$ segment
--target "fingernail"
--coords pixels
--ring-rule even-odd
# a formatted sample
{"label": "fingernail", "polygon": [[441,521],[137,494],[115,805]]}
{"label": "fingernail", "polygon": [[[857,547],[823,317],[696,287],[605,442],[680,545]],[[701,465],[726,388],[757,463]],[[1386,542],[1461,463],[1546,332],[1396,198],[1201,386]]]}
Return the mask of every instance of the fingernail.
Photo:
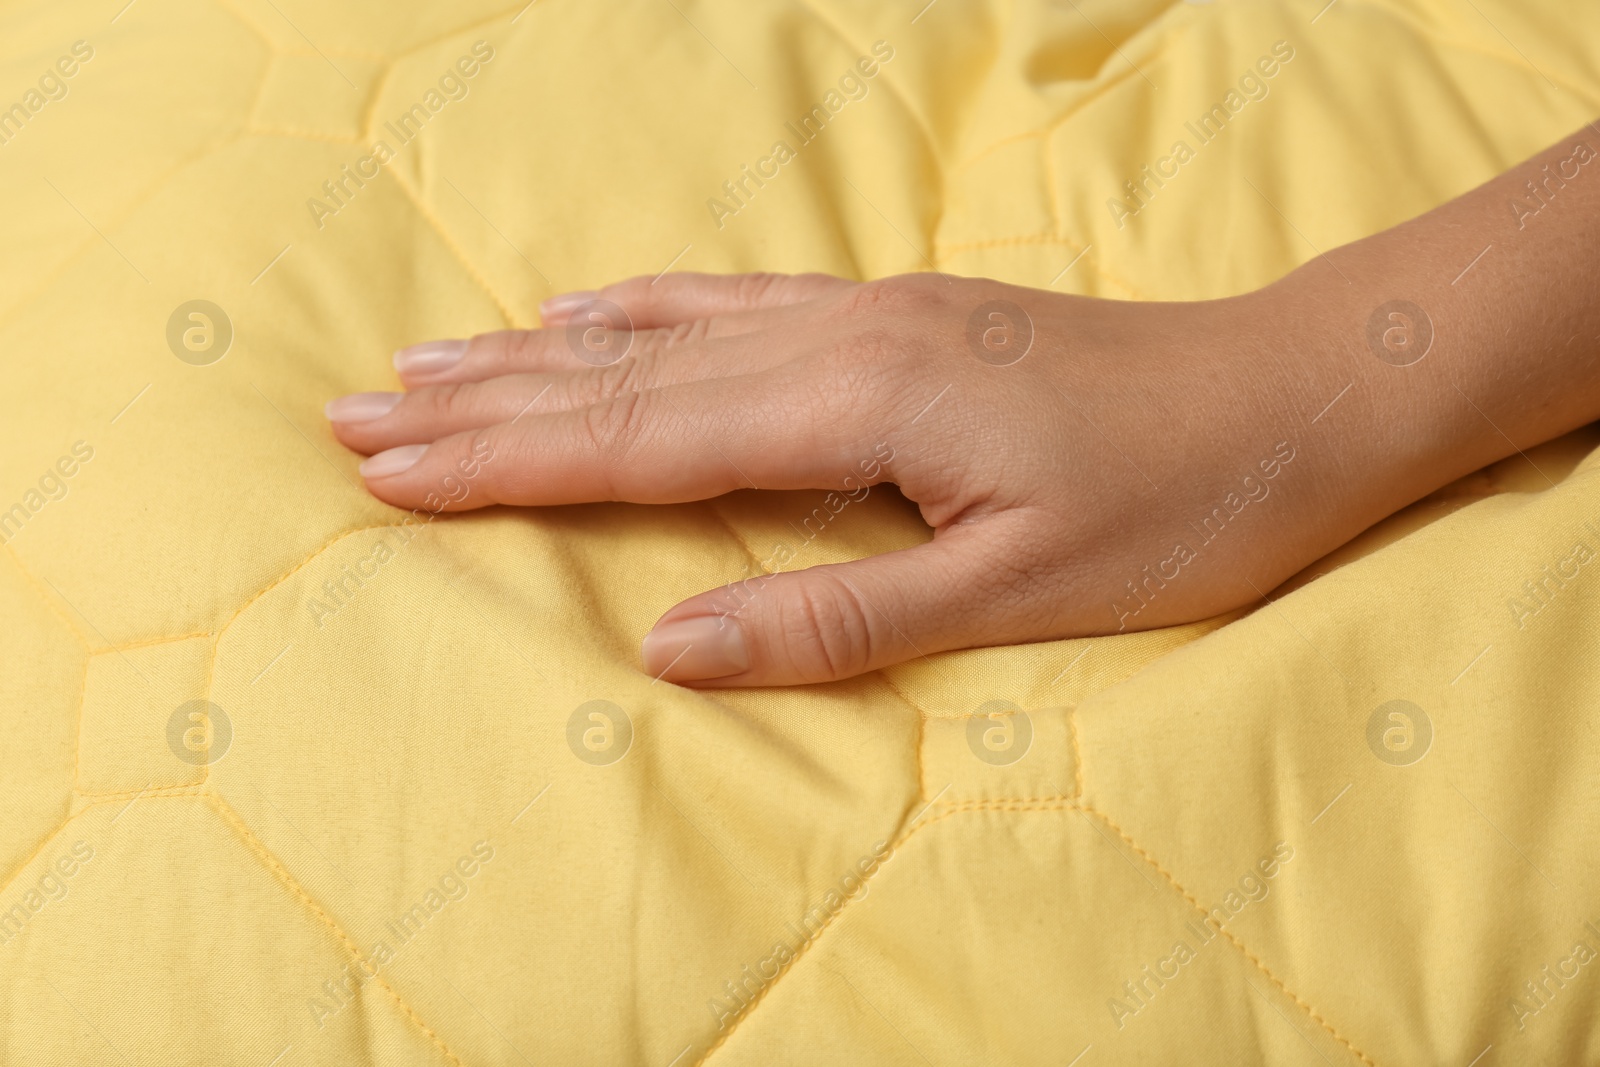
{"label": "fingernail", "polygon": [[428,374],[441,372],[452,368],[462,360],[468,347],[468,341],[459,339],[426,342],[400,349],[394,354],[393,361],[396,371],[405,374]]}
{"label": "fingernail", "polygon": [[710,680],[740,674],[749,668],[749,659],[740,626],[730,618],[705,616],[661,623],[643,639],[642,651],[645,668],[652,675],[674,682]]}
{"label": "fingernail", "polygon": [[360,464],[359,472],[363,478],[380,478],[400,474],[414,466],[428,448],[428,444],[414,444],[389,449],[372,455]]}
{"label": "fingernail", "polygon": [[550,297],[540,304],[541,321],[547,324],[552,320],[566,316],[583,304],[595,299],[599,294],[595,291],[575,291]]}
{"label": "fingernail", "polygon": [[356,423],[374,420],[391,412],[400,401],[402,394],[397,392],[364,392],[336,398],[325,404],[325,414],[328,419],[335,422]]}

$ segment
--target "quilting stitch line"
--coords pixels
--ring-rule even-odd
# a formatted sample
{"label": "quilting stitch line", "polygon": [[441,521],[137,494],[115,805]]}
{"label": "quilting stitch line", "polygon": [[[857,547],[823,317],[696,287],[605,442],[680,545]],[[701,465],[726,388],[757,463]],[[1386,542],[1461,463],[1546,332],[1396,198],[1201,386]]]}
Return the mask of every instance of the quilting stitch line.
{"label": "quilting stitch line", "polygon": [[445,32],[433,39],[411,45],[388,61],[375,84],[372,98],[366,109],[362,123],[363,134],[362,139],[369,144],[376,140],[376,119],[377,111],[394,73],[403,62],[413,56],[453,38],[462,37],[482,27],[497,22],[508,14],[521,12],[531,5],[530,0],[524,0],[518,5],[501,10],[490,16]]}
{"label": "quilting stitch line", "polygon": [[526,329],[530,327],[520,321],[488,279],[484,272],[468,257],[455,236],[441,221],[430,204],[414,187],[398,168],[392,172],[396,182],[413,204],[419,215],[438,236],[466,272],[469,278],[481,288],[494,304],[508,327],[515,329]]}
{"label": "quilting stitch line", "polygon": [[1369,1067],[1377,1067],[1376,1062],[1344,1036],[1309,1003],[1295,993],[1256,955],[1252,952],[1237,935],[1213,920],[1202,904],[1151,854],[1135,842],[1127,832],[1108,816],[1084,802],[1080,808],[1087,814],[1097,818],[1122,838],[1127,845],[1160,874],[1181,897],[1203,916],[1203,922],[1221,934],[1285,995],[1289,998],[1326,1032]]}
{"label": "quilting stitch line", "polygon": [[[364,958],[359,948],[331,916],[305,891],[276,857],[254,834],[227,802],[218,794],[208,790],[203,795],[215,810],[228,822],[271,873],[299,897],[303,905],[332,932],[342,945],[358,960]],[[463,1063],[436,1032],[424,1022],[381,973],[371,979],[380,985],[407,1017],[421,1030],[455,1067],[464,1067]]]}
{"label": "quilting stitch line", "polygon": [[[223,817],[268,870],[299,897],[304,905],[327,927],[353,956],[360,958],[362,954],[342,928],[309,896],[287,870],[220,796],[205,788],[194,788],[184,792],[151,793],[150,797],[196,797],[204,800]],[[91,810],[118,802],[119,797],[95,800],[69,816],[43,840],[29,857],[0,888],[0,893],[6,893],[32,862],[76,820]],[[407,1017],[421,1030],[455,1067],[466,1067],[439,1035],[424,1022],[404,999],[382,976],[375,979]]]}
{"label": "quilting stitch line", "polygon": [[4,548],[12,562],[27,584],[31,586],[45,606],[65,624],[72,635],[90,655],[94,654],[87,638],[79,629],[76,623],[63,611],[56,598],[47,591],[36,576],[31,572],[11,545],[7,542],[0,546]]}
{"label": "quilting stitch line", "polygon": [[1591,96],[1585,87],[1573,81],[1561,72],[1551,75],[1522,58],[1470,40],[1455,40],[1447,37],[1437,28],[1426,24],[1412,12],[1385,3],[1357,0],[1352,0],[1358,5],[1387,16],[1396,22],[1408,24],[1415,33],[1437,45],[1475,54],[1556,84],[1582,101],[1591,109],[1600,104],[1600,97]]}
{"label": "quilting stitch line", "polygon": [[[824,921],[810,940],[804,941],[787,964],[768,980],[739,1017],[710,1044],[692,1067],[703,1067],[718,1048],[724,1044],[756,1010],[785,975],[792,972],[806,956],[812,945],[818,942],[837,919],[850,909],[850,904],[862,897],[851,897]],[[896,834],[890,847],[891,854],[898,851],[920,829],[937,823],[956,813],[945,812],[928,818],[904,823]],[[864,888],[887,864],[878,866],[861,881]]]}

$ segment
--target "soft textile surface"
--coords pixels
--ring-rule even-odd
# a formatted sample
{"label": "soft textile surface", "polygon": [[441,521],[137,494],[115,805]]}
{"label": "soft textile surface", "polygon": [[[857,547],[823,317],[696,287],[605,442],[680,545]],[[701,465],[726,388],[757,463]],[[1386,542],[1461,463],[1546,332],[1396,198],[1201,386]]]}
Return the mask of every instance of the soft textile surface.
{"label": "soft textile surface", "polygon": [[[534,322],[541,297],[660,270],[824,270],[860,278],[933,268],[1122,299],[1197,298],[1239,292],[1472,187],[1600,113],[1600,8],[1556,0],[1304,0],[968,2],[313,3],[303,0],[24,2],[0,8],[0,108],[4,251],[0,259],[0,715],[0,1062],[22,1064],[648,1064],[1577,1063],[1598,1059],[1600,576],[1600,438],[1586,430],[1471,477],[1394,518],[1246,613],[1176,630],[942,655],[840,685],[700,695],[642,675],[636,645],[658,614],[686,595],[746,576],[783,545],[793,567],[856,557],[928,536],[912,508],[888,489],[818,518],[823,493],[747,494],[674,509],[612,505],[415,520],[369,499],[319,413],[328,396],[395,385],[388,357],[398,345]],[[1282,438],[1307,451],[1341,412],[1281,411]],[[1130,197],[1147,164],[1170,176]],[[1272,523],[1270,499],[1237,521]]]}

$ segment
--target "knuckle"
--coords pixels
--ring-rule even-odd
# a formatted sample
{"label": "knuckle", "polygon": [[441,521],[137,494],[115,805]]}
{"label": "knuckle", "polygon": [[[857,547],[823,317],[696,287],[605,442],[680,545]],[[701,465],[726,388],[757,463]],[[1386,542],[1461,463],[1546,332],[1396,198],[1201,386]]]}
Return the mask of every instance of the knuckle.
{"label": "knuckle", "polygon": [[646,351],[653,353],[676,347],[701,343],[709,338],[710,320],[701,318],[697,318],[656,331],[652,331],[651,343],[647,346]]}
{"label": "knuckle", "polygon": [[915,391],[914,385],[926,377],[924,361],[890,325],[874,322],[859,330],[853,331],[825,356],[825,373],[815,376],[815,384],[822,394],[814,399],[834,403],[844,400],[865,410],[879,411],[896,404],[902,395]]}
{"label": "knuckle", "polygon": [[846,582],[830,575],[816,573],[801,583],[793,596],[782,601],[778,614],[779,637],[794,668],[804,676],[818,678],[841,678],[853,676],[867,670],[873,661],[874,645],[871,622],[860,599]]}
{"label": "knuckle", "polygon": [[505,339],[500,347],[500,357],[497,361],[499,368],[503,371],[520,368],[541,366],[549,360],[553,332],[564,336],[564,331],[508,331],[501,335]]}
{"label": "knuckle", "polygon": [[647,369],[640,353],[582,375],[575,387],[578,401],[593,404],[635,393],[646,387]]}
{"label": "knuckle", "polygon": [[790,276],[788,285],[799,293],[811,296],[819,295],[842,287],[843,280],[836,276],[821,272],[807,272]]}
{"label": "knuckle", "polygon": [[844,298],[844,309],[851,314],[911,313],[927,311],[940,302],[940,295],[922,275],[911,274],[895,276],[863,283],[850,290]]}
{"label": "knuckle", "polygon": [[624,464],[639,436],[645,415],[645,392],[628,392],[581,409],[580,425],[590,449],[600,457],[606,467],[615,468]]}
{"label": "knuckle", "polygon": [[[485,426],[472,431],[467,439],[468,453],[456,464],[462,473],[473,478],[495,502],[513,502],[519,498],[524,488],[520,473],[528,469],[524,459],[524,443],[519,433],[502,426]],[[493,463],[495,478],[483,477],[484,471]]]}
{"label": "knuckle", "polygon": [[651,292],[652,278],[642,275],[628,278],[602,287],[597,294],[598,298],[615,304],[631,317],[633,313],[632,309],[647,302]]}
{"label": "knuckle", "polygon": [[431,414],[448,420],[465,415],[469,402],[466,386],[470,383],[452,382],[435,386],[427,387],[425,404],[431,409]]}
{"label": "knuckle", "polygon": [[882,309],[886,301],[892,299],[886,279],[859,284],[845,293],[841,301],[841,309],[844,314],[853,316],[871,314]]}
{"label": "knuckle", "polygon": [[741,306],[757,308],[766,306],[780,295],[781,287],[788,282],[789,276],[771,272],[757,272],[741,275],[737,280],[735,290],[736,302]]}
{"label": "knuckle", "polygon": [[885,322],[875,319],[849,333],[844,343],[842,353],[848,364],[884,367],[894,367],[899,365],[904,347],[900,332]]}
{"label": "knuckle", "polygon": [[493,443],[495,437],[485,431],[473,432],[468,441],[468,451],[455,457],[448,477],[471,480],[478,478],[482,471],[484,462],[493,458],[493,449],[498,446]]}

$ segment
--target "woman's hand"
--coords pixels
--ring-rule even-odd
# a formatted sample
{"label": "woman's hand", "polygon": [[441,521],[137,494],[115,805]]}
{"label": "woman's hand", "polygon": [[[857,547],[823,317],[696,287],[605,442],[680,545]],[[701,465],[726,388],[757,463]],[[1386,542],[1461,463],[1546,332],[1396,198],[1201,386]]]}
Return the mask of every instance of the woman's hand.
{"label": "woman's hand", "polygon": [[[1600,175],[1586,162],[1533,222],[1503,207],[1540,168],[1575,158],[1574,139],[1425,217],[1318,258],[1271,287],[1239,298],[1190,304],[1119,303],[928,273],[858,284],[822,275],[665,276],[547,300],[543,328],[419,345],[395,357],[407,391],[341,397],[327,411],[341,442],[371,456],[361,467],[371,493],[399,507],[429,510],[610,501],[669,503],[711,498],[740,488],[821,489],[856,497],[872,484],[895,482],[935,531],[931,543],[855,562],[786,572],[700,595],[670,609],[643,642],[644,668],[673,682],[716,687],[835,680],[939,650],[1136,630],[1194,620],[1261,600],[1274,586],[1389,513],[1459,476],[1600,416],[1600,307],[1591,297],[1600,279]],[[453,500],[440,487],[466,481],[473,491]]]}
{"label": "woman's hand", "polygon": [[[825,276],[672,276],[636,279],[547,306],[545,328],[421,346],[397,357],[406,394],[361,394],[329,405],[339,439],[372,457],[361,469],[373,494],[402,508],[564,504],[609,499],[661,504],[710,498],[742,487],[824,489],[857,498],[872,484],[894,481],[936,532],[930,544],[861,561],[795,571],[694,598],[668,611],[644,643],[645,669],[673,681],[722,685],[784,684],[842,678],[933,651],[1152,627],[1204,617],[1250,602],[1361,526],[1332,524],[1311,503],[1321,476],[1306,455],[1302,402],[1284,386],[1279,359],[1245,301],[1182,305],[1119,304],[930,274],[856,284]],[[452,473],[474,490],[456,505],[439,492]]]}

